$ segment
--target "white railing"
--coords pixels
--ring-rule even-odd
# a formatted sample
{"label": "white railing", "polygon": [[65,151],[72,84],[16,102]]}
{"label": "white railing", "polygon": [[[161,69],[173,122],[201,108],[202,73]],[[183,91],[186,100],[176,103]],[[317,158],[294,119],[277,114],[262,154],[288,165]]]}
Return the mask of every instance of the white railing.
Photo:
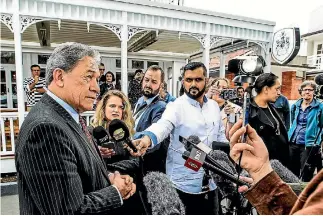
{"label": "white railing", "polygon": [[308,66],[313,67],[315,67],[317,69],[323,69],[323,54],[318,54],[320,55],[316,55],[308,56],[307,58],[307,62]]}
{"label": "white railing", "polygon": [[[0,120],[1,140],[1,151],[0,155],[3,156],[7,156],[14,155],[15,153],[15,140],[19,132],[19,125],[18,120],[19,122],[18,116],[18,112],[3,112],[1,113],[0,114]],[[87,125],[89,126],[93,115],[94,115],[94,111],[90,111],[88,112],[82,113],[82,116],[84,116],[86,120]],[[28,113],[29,112],[25,112],[25,117]]]}

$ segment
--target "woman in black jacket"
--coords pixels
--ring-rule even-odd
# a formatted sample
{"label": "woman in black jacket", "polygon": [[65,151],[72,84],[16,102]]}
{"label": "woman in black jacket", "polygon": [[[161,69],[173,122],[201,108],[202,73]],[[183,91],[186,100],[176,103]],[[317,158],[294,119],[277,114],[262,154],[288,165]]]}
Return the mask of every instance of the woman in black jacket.
{"label": "woman in black jacket", "polygon": [[280,116],[275,108],[271,103],[275,102],[281,93],[281,85],[279,80],[277,76],[271,73],[266,73],[259,76],[252,87],[255,91],[258,94],[250,100],[249,112],[249,116],[248,120],[250,125],[256,130],[258,134],[263,140],[268,150],[270,159],[276,159],[280,161],[284,166],[288,166],[290,161],[289,150],[289,144],[287,130]]}

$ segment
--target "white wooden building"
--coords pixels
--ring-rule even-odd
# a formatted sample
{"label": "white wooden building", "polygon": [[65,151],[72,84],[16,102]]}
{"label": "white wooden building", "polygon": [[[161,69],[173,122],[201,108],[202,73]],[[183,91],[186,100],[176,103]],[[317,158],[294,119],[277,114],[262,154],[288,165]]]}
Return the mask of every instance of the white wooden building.
{"label": "white wooden building", "polygon": [[[180,87],[178,79],[182,66],[186,64],[194,54],[202,52],[201,59],[208,68],[210,57],[210,49],[221,47],[217,52],[224,60],[225,50],[235,50],[242,46],[261,46],[261,53],[267,61],[266,71],[270,71],[270,65],[271,55],[270,50],[275,23],[268,21],[190,8],[182,6],[182,1],[116,0],[0,0],[1,8],[1,102],[2,107],[0,120],[1,130],[1,173],[14,171],[12,157],[15,151],[14,141],[25,116],[25,95],[23,89],[23,79],[32,75],[29,68],[33,64],[39,64],[41,68],[45,68],[46,59],[57,45],[66,42],[75,41],[93,46],[101,53],[103,62],[108,70],[114,72],[121,81],[122,90],[127,93],[128,81],[136,69],[146,69],[149,65],[157,63],[164,68],[168,84],[169,92],[176,96]],[[220,75],[224,77],[225,67],[224,62],[221,66]],[[219,45],[230,43],[225,49]],[[92,113],[85,113],[89,120]]]}

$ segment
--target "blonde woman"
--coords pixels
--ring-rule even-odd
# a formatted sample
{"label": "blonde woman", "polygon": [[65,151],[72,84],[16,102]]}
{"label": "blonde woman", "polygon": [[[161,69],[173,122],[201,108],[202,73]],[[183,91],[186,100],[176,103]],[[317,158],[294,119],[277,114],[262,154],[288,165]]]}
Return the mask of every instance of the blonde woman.
{"label": "blonde woman", "polygon": [[[123,121],[127,126],[130,132],[130,136],[134,136],[134,120],[132,116],[131,106],[127,97],[121,91],[115,90],[110,90],[105,94],[104,94],[102,98],[98,104],[91,125],[93,127],[102,126],[108,130],[109,123],[114,119],[118,119]],[[122,160],[129,159],[129,157],[125,158],[129,153],[123,149],[123,143],[115,143],[115,149],[106,148],[99,146],[100,152],[103,158],[107,158],[106,162],[111,163]]]}

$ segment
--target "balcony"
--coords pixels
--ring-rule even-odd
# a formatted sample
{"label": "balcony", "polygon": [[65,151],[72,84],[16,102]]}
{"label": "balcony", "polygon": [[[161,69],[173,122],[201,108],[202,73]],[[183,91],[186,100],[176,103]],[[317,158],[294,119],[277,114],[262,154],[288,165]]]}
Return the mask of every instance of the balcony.
{"label": "balcony", "polygon": [[316,55],[308,56],[307,58],[307,62],[308,66],[313,67],[315,67],[317,69],[323,69],[323,54],[318,54],[320,55]]}

